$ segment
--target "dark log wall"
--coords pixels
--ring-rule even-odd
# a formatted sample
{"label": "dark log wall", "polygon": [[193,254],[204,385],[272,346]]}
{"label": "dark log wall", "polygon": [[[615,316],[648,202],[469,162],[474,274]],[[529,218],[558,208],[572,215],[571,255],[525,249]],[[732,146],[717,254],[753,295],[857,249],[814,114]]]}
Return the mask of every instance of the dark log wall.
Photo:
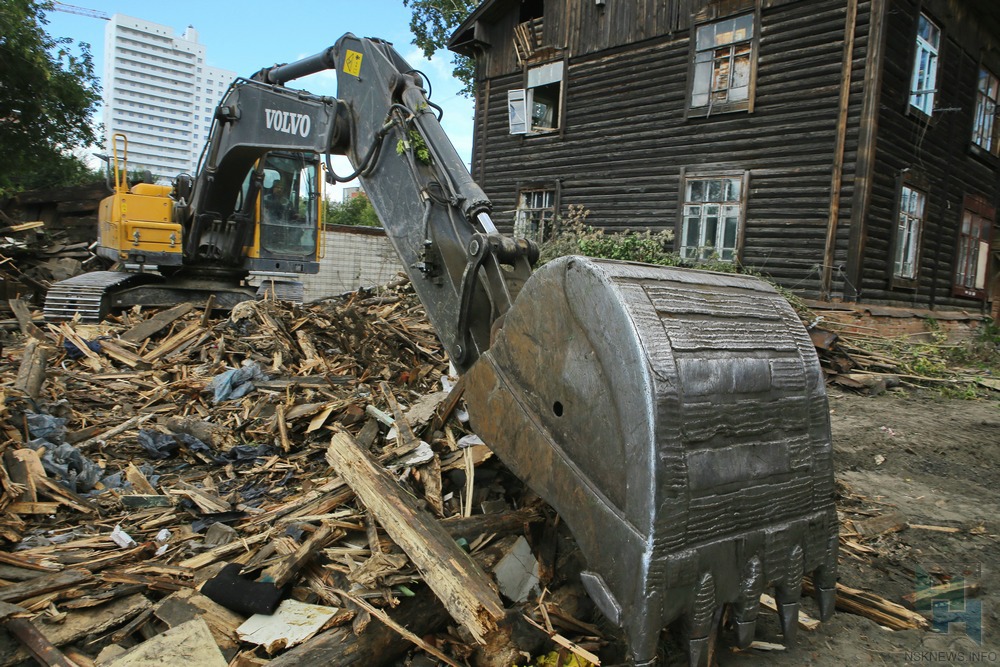
{"label": "dark log wall", "polygon": [[[936,108],[930,118],[908,108],[917,19],[922,5],[916,0],[893,0],[886,15],[885,51],[874,181],[863,250],[860,301],[876,303],[904,304],[922,307],[979,309],[983,304],[978,300],[952,296],[956,249],[964,195],[978,194],[994,204],[997,196],[997,159],[972,147],[971,141],[982,41],[966,22],[951,14],[948,3],[923,1],[922,9],[942,27]],[[927,195],[927,217],[921,242],[917,287],[892,286],[893,237],[900,182],[907,180]],[[993,62],[991,68],[997,73],[999,63]]]}
{"label": "dark log wall", "polygon": [[[826,235],[847,12],[844,0],[818,0],[764,3],[754,111],[685,119],[690,53],[687,27],[691,4],[619,0],[608,2],[608,14],[598,21],[589,9],[594,3],[569,0],[571,19],[563,135],[520,137],[507,133],[506,91],[524,85],[521,71],[513,65],[478,86],[475,174],[496,204],[498,225],[510,230],[520,186],[559,183],[561,211],[573,203],[590,209],[589,223],[611,230],[675,228],[679,220],[678,195],[682,170],[748,170],[750,189],[742,261],[806,295],[818,296]],[[861,2],[856,30],[850,116],[835,263],[845,262],[867,30],[867,2]],[[608,35],[644,38],[636,28],[636,12],[647,5],[658,7],[670,34],[604,49]],[[493,63],[504,48],[492,39]],[[839,272],[834,279],[834,293],[843,289]],[[558,22],[547,12],[546,28]],[[625,22],[619,32],[615,21]]]}

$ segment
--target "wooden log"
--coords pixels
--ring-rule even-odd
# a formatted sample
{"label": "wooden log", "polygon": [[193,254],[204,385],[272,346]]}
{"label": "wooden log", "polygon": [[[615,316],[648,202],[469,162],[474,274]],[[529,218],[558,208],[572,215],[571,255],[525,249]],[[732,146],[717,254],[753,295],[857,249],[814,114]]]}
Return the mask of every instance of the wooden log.
{"label": "wooden log", "polygon": [[24,353],[13,388],[23,392],[33,400],[38,399],[45,381],[47,366],[52,350],[47,346],[35,339],[31,339],[25,347]]}
{"label": "wooden log", "polygon": [[487,636],[495,630],[498,621],[504,617],[503,606],[488,577],[448,534],[433,516],[418,507],[413,497],[407,494],[384,469],[372,462],[367,453],[347,432],[336,433],[327,451],[327,461],[341,475],[363,503],[375,516],[392,539],[403,549],[420,571],[425,581],[443,603],[455,621],[466,628],[476,643],[486,643]]}

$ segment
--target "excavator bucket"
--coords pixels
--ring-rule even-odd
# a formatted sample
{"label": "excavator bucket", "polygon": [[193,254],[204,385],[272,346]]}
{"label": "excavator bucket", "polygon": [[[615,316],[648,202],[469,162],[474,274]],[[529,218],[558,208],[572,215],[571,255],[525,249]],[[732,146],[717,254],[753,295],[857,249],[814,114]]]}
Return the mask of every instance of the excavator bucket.
{"label": "excavator bucket", "polygon": [[533,273],[505,317],[491,347],[466,374],[466,393],[475,429],[513,471],[555,508],[573,533],[588,565],[581,578],[590,596],[607,617],[625,629],[633,659],[640,665],[655,663],[661,630],[680,621],[693,665],[708,663],[725,607],[740,645],[752,642],[762,592],[774,590],[786,643],[793,641],[803,576],[812,573],[822,619],[832,614],[838,544],[828,407],[821,371],[811,341],[794,311],[772,287],[751,277],[564,256]]}

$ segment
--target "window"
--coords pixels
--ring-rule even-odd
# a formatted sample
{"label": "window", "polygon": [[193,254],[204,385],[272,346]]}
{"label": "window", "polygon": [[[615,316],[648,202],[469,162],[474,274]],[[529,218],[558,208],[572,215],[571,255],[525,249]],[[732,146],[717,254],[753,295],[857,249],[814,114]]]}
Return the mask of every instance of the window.
{"label": "window", "polygon": [[901,191],[896,233],[893,272],[895,278],[911,280],[916,278],[919,252],[920,237],[925,216],[926,199],[924,194],[919,191],[904,185]]}
{"label": "window", "polygon": [[737,256],[737,245],[742,222],[744,185],[742,176],[727,176],[687,178],[685,182],[680,253],[683,258],[702,260],[715,258],[726,261],[734,261]]}
{"label": "window", "polygon": [[990,235],[995,215],[993,208],[977,197],[966,197],[958,242],[957,260],[953,293],[957,295],[983,299],[986,291],[987,268],[989,263],[990,245]]}
{"label": "window", "polygon": [[749,110],[750,91],[755,50],[754,39],[754,14],[748,14],[696,27],[694,69],[690,103],[691,109],[702,109],[708,114],[718,105],[724,110]]}
{"label": "window", "polygon": [[555,190],[551,189],[521,190],[514,226],[514,238],[526,238],[540,243],[551,235],[551,228],[555,215]]}
{"label": "window", "polygon": [[985,68],[980,68],[977,98],[972,139],[975,144],[996,155],[1000,154],[1000,147],[997,140],[995,118],[998,101],[998,78]]}
{"label": "window", "polygon": [[928,115],[932,115],[934,104],[940,40],[940,29],[922,13],[919,18],[916,42],[916,50],[912,77],[910,101],[911,106]]}
{"label": "window", "polygon": [[554,132],[559,130],[564,62],[556,62],[528,69],[526,89],[508,90],[509,126],[511,134],[532,134]]}

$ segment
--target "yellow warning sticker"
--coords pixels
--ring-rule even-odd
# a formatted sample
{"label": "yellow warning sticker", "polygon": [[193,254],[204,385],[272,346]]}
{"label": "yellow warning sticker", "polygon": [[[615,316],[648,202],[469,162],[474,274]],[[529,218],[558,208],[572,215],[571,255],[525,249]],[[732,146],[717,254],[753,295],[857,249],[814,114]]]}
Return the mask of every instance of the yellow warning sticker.
{"label": "yellow warning sticker", "polygon": [[362,59],[362,54],[358,52],[350,50],[347,50],[343,69],[345,73],[354,76],[359,76],[360,74]]}

